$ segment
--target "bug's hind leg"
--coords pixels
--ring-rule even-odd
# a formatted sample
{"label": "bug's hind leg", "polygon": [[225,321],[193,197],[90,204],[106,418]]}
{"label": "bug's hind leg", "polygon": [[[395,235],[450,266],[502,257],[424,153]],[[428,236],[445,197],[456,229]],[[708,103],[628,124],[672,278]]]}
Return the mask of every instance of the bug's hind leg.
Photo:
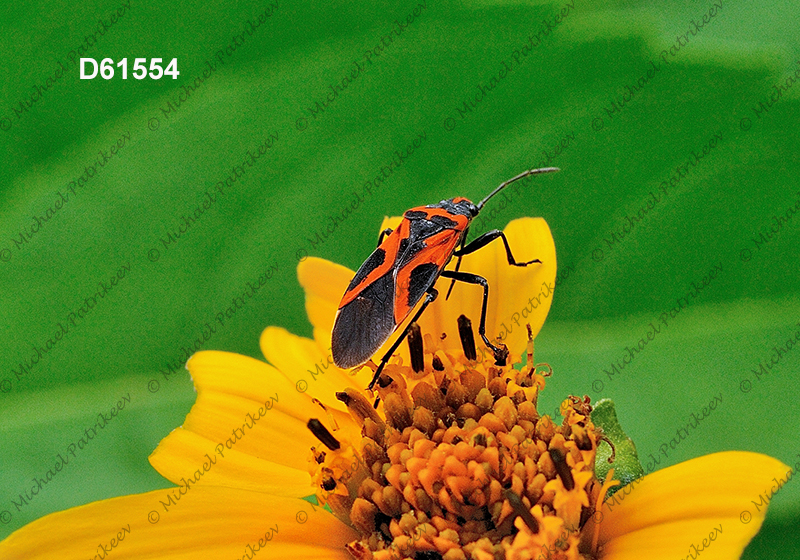
{"label": "bug's hind leg", "polygon": [[465,247],[454,252],[454,256],[460,257],[477,251],[496,239],[501,238],[504,244],[509,265],[523,267],[535,263],[542,263],[538,258],[530,261],[519,263],[514,258],[505,234],[499,230],[492,230],[483,234],[471,242]]}
{"label": "bug's hind leg", "polygon": [[408,334],[411,325],[417,321],[428,305],[436,299],[438,295],[438,291],[431,287],[427,293],[424,301],[417,312],[403,331],[383,357],[370,383],[366,389],[371,391],[379,378],[382,371],[388,361]]}

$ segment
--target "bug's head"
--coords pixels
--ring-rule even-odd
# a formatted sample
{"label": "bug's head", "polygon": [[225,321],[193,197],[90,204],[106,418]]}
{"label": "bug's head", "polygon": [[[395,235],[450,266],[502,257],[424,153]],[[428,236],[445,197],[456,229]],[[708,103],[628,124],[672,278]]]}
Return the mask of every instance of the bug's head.
{"label": "bug's head", "polygon": [[479,213],[479,208],[469,200],[463,197],[458,197],[448,200],[454,208],[455,213],[456,213],[473,218]]}

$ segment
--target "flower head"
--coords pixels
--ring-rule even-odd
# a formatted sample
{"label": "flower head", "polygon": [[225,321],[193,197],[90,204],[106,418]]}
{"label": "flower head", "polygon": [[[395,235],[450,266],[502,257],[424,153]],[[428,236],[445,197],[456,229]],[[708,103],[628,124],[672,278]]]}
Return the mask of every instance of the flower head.
{"label": "flower head", "polygon": [[[532,544],[530,538],[515,538],[523,531],[542,544],[562,552],[578,549],[580,528],[594,511],[589,496],[596,497],[601,485],[594,478],[593,469],[598,433],[585,412],[587,405],[578,399],[568,400],[563,424],[538,413],[536,403],[545,380],[530,361],[521,369],[496,365],[493,358],[471,361],[464,356],[475,348],[450,354],[436,344],[438,337],[426,336],[425,363],[432,365],[423,378],[408,365],[391,364],[379,379],[377,391],[383,403],[383,415],[378,414],[363,393],[353,389],[337,393],[361,431],[357,442],[347,441],[321,426],[313,428],[325,448],[314,447],[310,460],[318,502],[329,505],[336,516],[359,531],[361,537],[346,546],[357,559],[414,558],[423,553],[450,560],[478,557],[522,557]],[[572,538],[561,538],[566,531]]]}

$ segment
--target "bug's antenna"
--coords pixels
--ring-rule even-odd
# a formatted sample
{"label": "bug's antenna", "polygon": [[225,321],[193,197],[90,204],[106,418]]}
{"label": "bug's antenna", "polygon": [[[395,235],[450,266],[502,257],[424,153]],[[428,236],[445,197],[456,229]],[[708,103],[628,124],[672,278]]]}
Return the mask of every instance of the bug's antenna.
{"label": "bug's antenna", "polygon": [[496,194],[508,185],[519,180],[531,175],[547,173],[560,171],[560,169],[555,167],[548,167],[544,168],[534,169],[525,171],[501,184],[477,204],[478,210],[482,209],[485,203]]}

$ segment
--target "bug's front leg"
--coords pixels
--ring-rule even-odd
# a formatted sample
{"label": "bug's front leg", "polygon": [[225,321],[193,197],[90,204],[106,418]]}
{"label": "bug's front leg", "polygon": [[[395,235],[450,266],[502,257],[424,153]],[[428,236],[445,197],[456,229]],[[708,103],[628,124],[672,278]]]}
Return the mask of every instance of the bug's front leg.
{"label": "bug's front leg", "polygon": [[496,360],[501,361],[507,354],[507,349],[499,347],[491,343],[485,333],[486,316],[487,312],[489,287],[486,279],[478,275],[469,273],[452,271],[443,271],[441,276],[447,278],[460,281],[467,283],[481,285],[483,288],[483,298],[480,322],[478,331],[484,342],[494,353]]}
{"label": "bug's front leg", "polygon": [[471,242],[465,247],[454,252],[454,256],[460,257],[474,252],[482,248],[491,242],[498,238],[502,239],[505,247],[508,261],[510,265],[522,267],[535,263],[542,263],[538,258],[530,261],[519,263],[514,258],[505,234],[499,230],[492,230],[483,234]]}

